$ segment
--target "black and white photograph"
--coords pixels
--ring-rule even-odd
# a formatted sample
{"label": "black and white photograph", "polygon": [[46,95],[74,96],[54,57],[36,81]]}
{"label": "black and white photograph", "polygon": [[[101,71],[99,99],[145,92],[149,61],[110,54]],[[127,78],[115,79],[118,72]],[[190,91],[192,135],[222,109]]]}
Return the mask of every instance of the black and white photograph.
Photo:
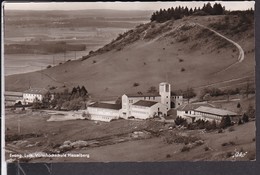
{"label": "black and white photograph", "polygon": [[133,162],[216,161],[256,161],[256,98],[255,75],[255,1],[197,1],[155,2],[6,2],[2,4],[3,13],[2,44],[3,50],[2,57],[2,107],[5,162],[10,163],[107,162]]}

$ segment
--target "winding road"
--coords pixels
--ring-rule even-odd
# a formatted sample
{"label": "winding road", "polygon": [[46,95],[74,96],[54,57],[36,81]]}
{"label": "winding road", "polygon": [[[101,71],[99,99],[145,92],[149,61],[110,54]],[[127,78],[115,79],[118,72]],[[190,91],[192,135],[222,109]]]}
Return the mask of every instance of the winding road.
{"label": "winding road", "polygon": [[223,38],[231,43],[236,46],[239,51],[238,61],[230,65],[224,69],[215,73],[215,74],[226,71],[228,69],[238,63],[242,62],[244,59],[244,51],[240,45],[234,41],[228,38],[214,30],[208,27],[198,23],[190,23],[193,25],[197,25],[201,27],[209,30],[213,32],[217,35]]}

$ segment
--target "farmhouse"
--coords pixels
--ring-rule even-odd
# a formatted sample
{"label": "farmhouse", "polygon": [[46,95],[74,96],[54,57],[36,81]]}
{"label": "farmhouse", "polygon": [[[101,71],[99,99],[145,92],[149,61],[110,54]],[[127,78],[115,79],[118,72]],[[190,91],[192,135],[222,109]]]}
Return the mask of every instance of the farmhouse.
{"label": "farmhouse", "polygon": [[42,101],[42,100],[44,96],[44,95],[49,91],[44,88],[31,88],[23,92],[23,100],[25,104],[32,103],[36,100]]}
{"label": "farmhouse", "polygon": [[88,112],[90,115],[92,120],[104,121],[109,122],[114,119],[118,119],[120,117],[121,105],[116,104],[102,103],[97,102],[93,104],[88,106]]}

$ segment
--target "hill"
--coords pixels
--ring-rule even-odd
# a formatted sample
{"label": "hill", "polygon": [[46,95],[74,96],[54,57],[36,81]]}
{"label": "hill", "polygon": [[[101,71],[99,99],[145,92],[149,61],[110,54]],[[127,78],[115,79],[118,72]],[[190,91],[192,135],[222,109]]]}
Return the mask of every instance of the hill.
{"label": "hill", "polygon": [[[182,88],[192,87],[198,91],[202,88],[209,86],[224,88],[234,88],[242,86],[249,82],[254,84],[254,28],[253,19],[244,19],[240,16],[236,15],[221,16],[191,16],[176,20],[170,20],[163,23],[152,22],[137,26],[123,34],[119,35],[115,40],[96,51],[91,51],[88,55],[83,58],[40,71],[25,74],[6,76],[5,83],[6,90],[12,90],[21,91],[27,89],[30,85],[34,87],[44,87],[49,88],[54,86],[57,90],[61,90],[83,84],[94,97],[116,97],[124,93],[145,92],[152,86],[156,86],[163,81],[167,81],[172,84],[173,91]],[[139,83],[139,86],[134,86],[134,83]]]}

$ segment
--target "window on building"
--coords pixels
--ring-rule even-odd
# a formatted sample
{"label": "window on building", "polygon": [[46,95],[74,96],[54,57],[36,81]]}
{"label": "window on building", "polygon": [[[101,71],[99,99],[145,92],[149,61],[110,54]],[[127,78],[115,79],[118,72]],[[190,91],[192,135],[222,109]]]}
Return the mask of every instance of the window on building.
{"label": "window on building", "polygon": [[155,97],[153,97],[153,100],[155,100]]}
{"label": "window on building", "polygon": [[166,84],[166,92],[169,92],[169,86],[170,85]]}
{"label": "window on building", "polygon": [[188,111],[185,111],[185,114],[188,114]]}
{"label": "window on building", "polygon": [[168,102],[165,103],[168,104]]}

